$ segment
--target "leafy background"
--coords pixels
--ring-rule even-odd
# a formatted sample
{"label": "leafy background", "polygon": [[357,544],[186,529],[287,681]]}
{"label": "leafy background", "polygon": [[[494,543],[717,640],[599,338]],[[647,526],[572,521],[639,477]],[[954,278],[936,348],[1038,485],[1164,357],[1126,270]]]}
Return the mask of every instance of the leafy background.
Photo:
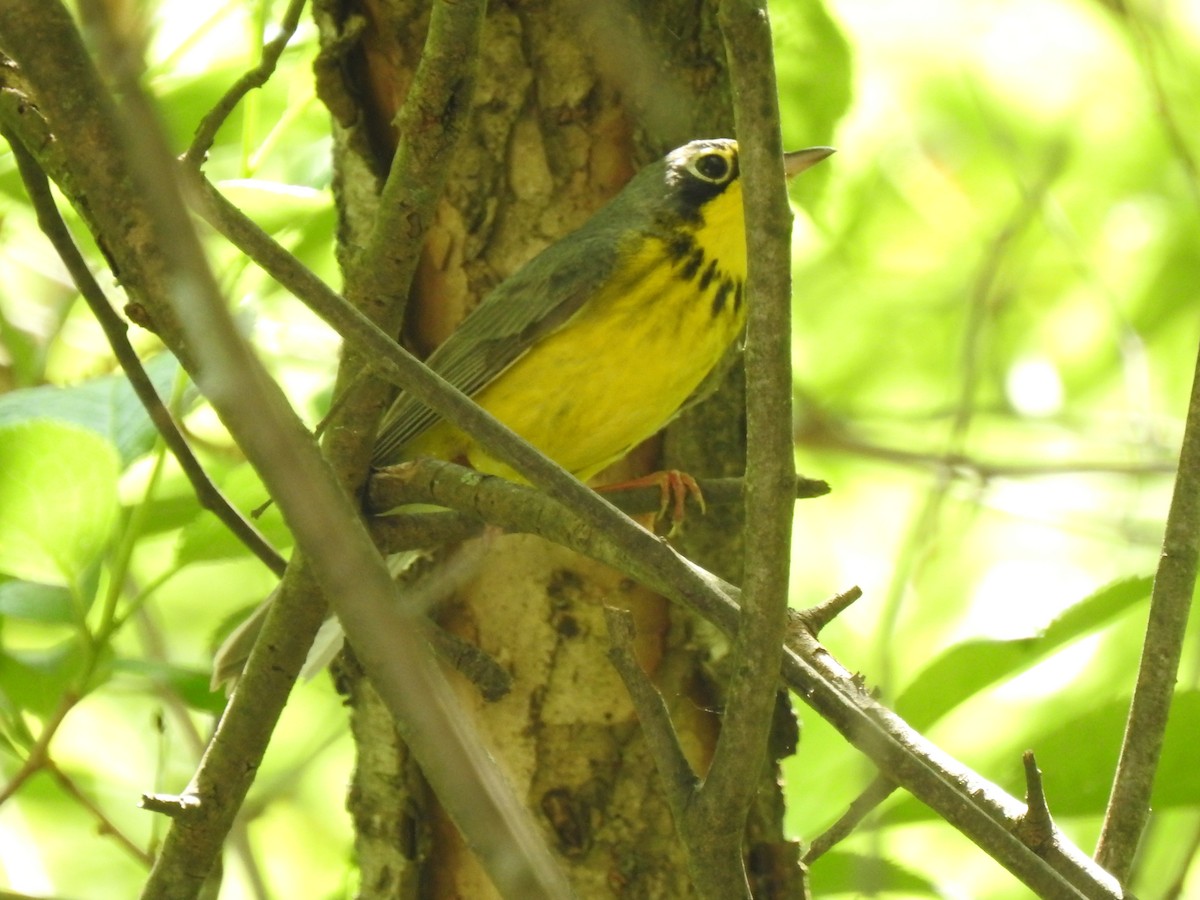
{"label": "leafy background", "polygon": [[[1020,796],[1022,750],[1035,749],[1058,822],[1085,850],[1094,846],[1131,687],[1200,330],[1199,192],[1194,155],[1200,115],[1200,3],[1110,4],[1072,0],[833,0],[773,2],[786,142],[836,144],[840,153],[796,188],[796,454],[801,471],[831,481],[833,495],[797,506],[793,599],[801,607],[857,583],[865,596],[822,635],[831,650],[946,750]],[[20,788],[0,806],[0,885],[30,895],[86,898],[136,895],[162,823],[134,806],[143,791],[176,791],[191,773],[220,701],[205,690],[212,646],[225,621],[269,591],[273,579],[202,511],[116,371],[101,335],[36,228],[7,152],[0,164],[0,781]],[[232,846],[222,897],[346,897],[353,891],[348,823],[341,805],[351,751],[334,691],[320,678],[299,688],[287,710]],[[313,30],[303,25],[275,78],[241,107],[222,132],[207,168],[234,200],[311,267],[335,284],[327,116],[312,93]],[[1027,895],[1002,870],[912,800],[897,795],[853,838],[812,867],[816,894],[1017,898]],[[200,115],[255,58],[274,11],[268,2],[213,7],[160,0],[149,80],[176,145],[185,147]],[[1200,781],[1192,746],[1200,721],[1195,635],[1190,639],[1136,888],[1144,898],[1200,894],[1200,877],[1187,868],[1200,840]],[[323,410],[338,342],[325,327],[248,263],[214,240],[212,258],[246,328],[310,423]],[[808,841],[832,823],[873,773],[818,717],[802,711],[804,740],[788,768],[789,828]],[[216,481],[248,511],[265,498],[251,471],[166,357],[153,358],[152,374],[184,419]],[[14,784],[46,723],[61,718],[46,767]],[[281,549],[289,538],[269,511],[261,524]],[[149,357],[155,341],[136,329],[130,334]]]}

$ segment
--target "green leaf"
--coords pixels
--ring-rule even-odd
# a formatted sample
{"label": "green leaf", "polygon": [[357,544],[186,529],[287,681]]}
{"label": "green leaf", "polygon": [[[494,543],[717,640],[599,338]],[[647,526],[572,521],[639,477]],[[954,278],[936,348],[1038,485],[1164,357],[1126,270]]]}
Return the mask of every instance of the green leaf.
{"label": "green leaf", "polygon": [[337,224],[329,192],[308,187],[284,184],[260,179],[243,179],[223,182],[219,185],[221,192],[264,231],[274,234],[287,230],[307,233],[312,230],[319,237],[326,237]]}
{"label": "green leaf", "polygon": [[[0,424],[38,419],[52,419],[82,426],[106,438],[118,451],[122,468],[152,448],[156,433],[152,422],[124,374],[93,379],[67,388],[47,385],[13,391],[0,397]],[[147,361],[145,367],[160,397],[169,397],[179,369],[178,362],[169,353],[162,353]]]}
{"label": "green leaf", "polygon": [[[773,30],[781,110],[788,150],[830,140],[837,124],[850,106],[852,87],[851,49],[844,34],[823,3],[795,3],[772,8]],[[830,177],[827,171],[818,175],[822,180]]]}
{"label": "green leaf", "polygon": [[226,705],[226,697],[222,691],[213,691],[210,686],[211,671],[202,670],[148,660],[136,659],[119,659],[114,664],[114,670],[136,675],[147,680],[157,687],[165,688],[179,697],[190,708],[215,715],[220,714]]}
{"label": "green leaf", "polygon": [[31,711],[37,715],[44,716],[52,712],[68,690],[76,689],[86,661],[86,655],[79,641],[73,638],[47,648],[35,650],[0,651],[0,692],[14,706]]}
{"label": "green leaf", "polygon": [[71,592],[64,587],[19,580],[0,581],[0,616],[54,624],[72,624],[75,618]]}
{"label": "green leaf", "polygon": [[43,360],[37,340],[27,331],[11,322],[0,308],[0,344],[4,349],[8,357],[6,365],[12,369],[12,376],[15,384],[27,384],[41,376]]}
{"label": "green leaf", "polygon": [[[1036,732],[1009,736],[1007,746],[997,745],[995,754],[1010,775],[1001,786],[1016,796],[1023,795],[1021,755],[1025,749],[1032,749],[1042,776],[1051,812],[1055,816],[1096,816],[1104,812],[1118,758],[1130,701],[1127,697],[1113,699],[1080,715],[1066,719],[1058,718]],[[1196,766],[1196,735],[1200,733],[1200,691],[1177,692],[1173,700],[1151,801],[1156,809],[1195,807],[1200,804],[1200,766]],[[882,816],[889,825],[932,819],[934,814],[922,804],[908,797]]]}
{"label": "green leaf", "polygon": [[49,419],[0,425],[0,572],[31,582],[77,588],[106,545],[117,520],[118,461],[112,446],[89,430]]}
{"label": "green leaf", "polygon": [[910,895],[939,896],[933,881],[909,870],[890,859],[871,857],[843,851],[832,851],[820,857],[811,867],[811,878],[814,896],[821,897],[845,892],[856,896],[866,896],[882,893],[900,892]]}
{"label": "green leaf", "polygon": [[[1101,814],[1106,805],[1128,715],[1130,699],[1125,697],[1115,699],[1084,714],[1064,721],[1026,738],[1042,772],[1052,813],[1063,815]],[[1159,809],[1200,805],[1200,766],[1196,766],[1196,735],[1200,733],[1200,690],[1178,692],[1173,699],[1152,796],[1152,805]]]}
{"label": "green leaf", "polygon": [[1151,577],[1136,577],[1118,581],[1106,586],[1066,610],[1039,635],[1009,640],[978,639],[957,644],[935,659],[919,673],[896,701],[895,710],[913,727],[924,730],[972,696],[1039,661],[1064,645],[1101,627],[1132,605],[1149,596],[1152,581]]}

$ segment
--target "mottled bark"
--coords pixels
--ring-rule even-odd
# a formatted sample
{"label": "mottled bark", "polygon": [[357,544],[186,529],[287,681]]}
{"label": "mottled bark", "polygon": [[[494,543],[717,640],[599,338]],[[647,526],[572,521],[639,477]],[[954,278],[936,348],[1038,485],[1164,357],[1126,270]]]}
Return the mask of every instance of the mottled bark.
{"label": "mottled bark", "polygon": [[[403,339],[423,352],[437,345],[488,290],[543,248],[584,222],[640,165],[692,137],[729,135],[732,130],[723,53],[713,3],[593,4],[565,2],[493,5],[488,17],[471,125],[456,159],[413,286]],[[723,638],[712,628],[612,571],[531,536],[495,538],[477,575],[438,614],[445,627],[475,643],[512,672],[514,690],[499,702],[486,703],[464,684],[480,728],[560,854],[580,897],[684,898],[691,895],[683,853],[630,701],[608,657],[603,605],[629,607],[638,625],[640,660],[663,692],[693,766],[704,772],[718,730]],[[494,889],[432,800],[374,696],[352,664],[342,670],[360,754],[351,795],[364,897],[490,897]],[[361,7],[327,0],[317,6],[326,52],[317,71],[335,122],[342,259],[354,250],[391,151],[391,121],[418,59],[424,35],[425,4],[370,2]],[[794,897],[795,848],[781,837],[782,799],[773,767],[766,772],[747,842],[750,874],[759,897]],[[730,401],[700,407],[687,417],[727,436],[718,445],[675,439],[670,463],[698,474],[741,474],[743,433],[737,371]],[[687,526],[698,534],[697,560],[737,579],[737,523],[712,515]],[[782,701],[772,759],[794,744],[794,720]],[[623,472],[659,466],[658,444],[638,450]]]}

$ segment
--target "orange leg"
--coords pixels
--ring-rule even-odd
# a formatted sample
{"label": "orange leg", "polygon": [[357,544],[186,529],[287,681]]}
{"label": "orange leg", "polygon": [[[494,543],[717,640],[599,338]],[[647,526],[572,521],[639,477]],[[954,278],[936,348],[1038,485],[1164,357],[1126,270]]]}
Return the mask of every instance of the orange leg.
{"label": "orange leg", "polygon": [[658,486],[662,495],[656,521],[666,514],[670,503],[672,519],[672,525],[668,536],[675,536],[685,517],[685,505],[687,497],[691,496],[701,508],[702,512],[706,512],[706,505],[700,488],[695,479],[686,473],[675,469],[659,471],[633,479],[597,487],[597,492],[608,492],[652,486]]}

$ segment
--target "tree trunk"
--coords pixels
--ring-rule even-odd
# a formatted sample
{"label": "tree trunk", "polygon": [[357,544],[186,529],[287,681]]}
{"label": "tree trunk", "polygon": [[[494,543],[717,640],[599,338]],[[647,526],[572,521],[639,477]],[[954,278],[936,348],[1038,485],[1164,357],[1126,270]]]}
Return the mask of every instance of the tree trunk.
{"label": "tree trunk", "polygon": [[[642,165],[688,139],[732,134],[723,46],[715,22],[715,1],[623,5],[563,1],[493,4],[488,14],[471,125],[459,150],[414,285],[403,338],[421,353],[436,347],[483,295],[543,248],[582,223]],[[511,535],[493,541],[475,578],[437,613],[444,627],[474,643],[512,672],[513,690],[499,702],[487,703],[465,682],[461,690],[490,746],[539,819],[580,897],[682,898],[692,895],[682,850],[630,701],[606,654],[605,604],[631,608],[638,626],[640,660],[664,694],[692,765],[703,775],[720,725],[720,660],[726,647],[717,631],[611,570],[534,537]],[[364,897],[491,897],[494,889],[432,797],[373,692],[351,661],[342,668],[341,686],[349,696],[358,761],[350,797]],[[341,254],[356,247],[393,149],[392,121],[419,59],[428,14],[425,5],[399,0],[322,0],[316,8],[325,50],[318,72],[322,96],[334,115]],[[702,476],[742,472],[739,379],[731,393],[688,414],[682,432],[671,440],[671,465]],[[773,761],[745,844],[757,898],[794,896],[795,850],[781,835],[782,800]],[[712,513],[687,525],[705,549],[697,561],[737,580],[737,523]],[[660,465],[658,444],[641,448],[610,479]],[[794,745],[794,722],[784,701],[772,761]],[[694,435],[728,434],[718,447]]]}

